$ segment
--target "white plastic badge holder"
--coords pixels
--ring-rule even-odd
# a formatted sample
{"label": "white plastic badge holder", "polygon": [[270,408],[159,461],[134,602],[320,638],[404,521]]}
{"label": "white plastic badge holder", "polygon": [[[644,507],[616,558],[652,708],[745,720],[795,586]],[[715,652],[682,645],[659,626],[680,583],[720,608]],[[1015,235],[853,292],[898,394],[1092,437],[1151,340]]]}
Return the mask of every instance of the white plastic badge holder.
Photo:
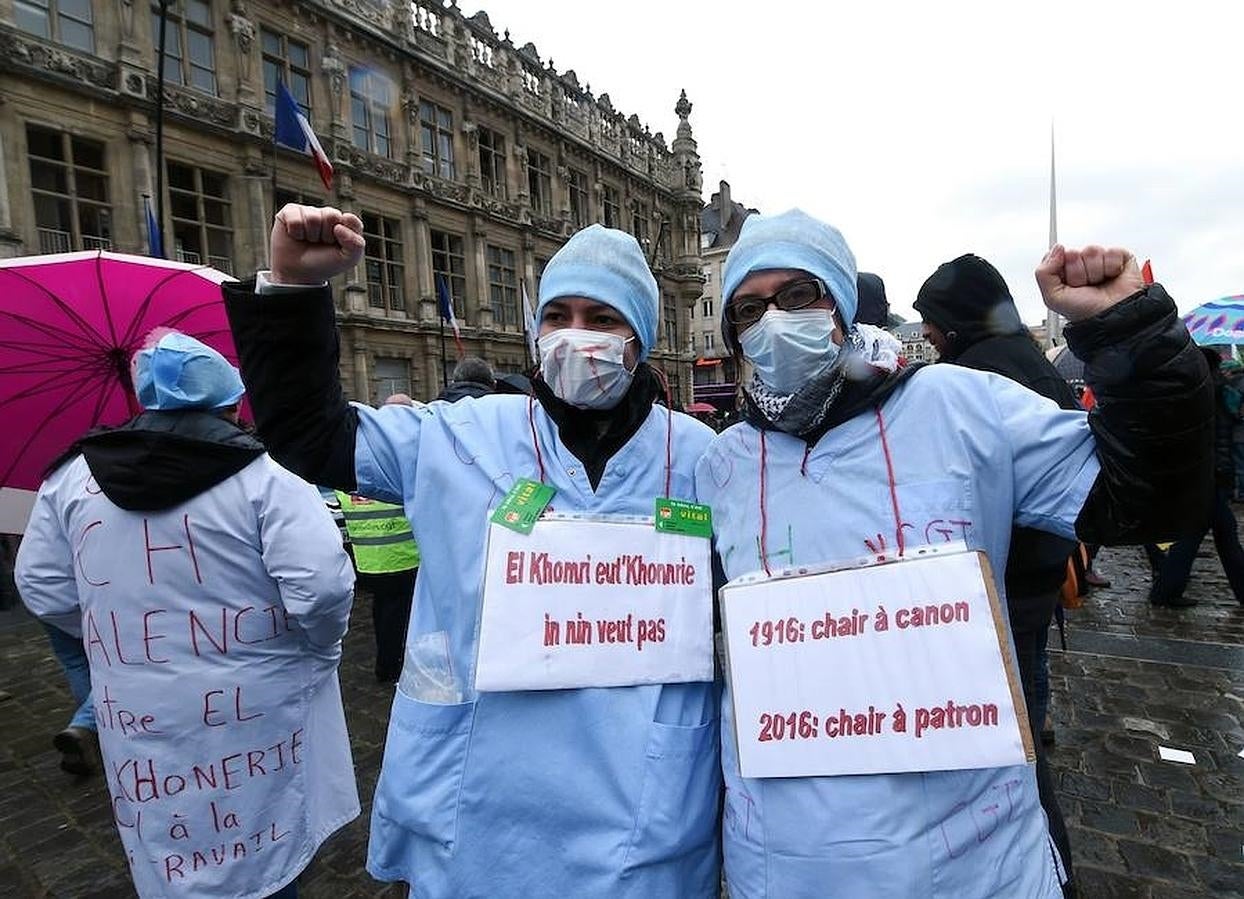
{"label": "white plastic badge holder", "polygon": [[595,516],[545,513],[529,535],[489,522],[475,680],[477,691],[543,690],[712,680],[712,582],[709,539],[656,531],[652,516]]}
{"label": "white plastic badge holder", "polygon": [[985,768],[1022,764],[1036,759],[1004,619],[986,556],[957,544],[914,551],[905,559],[881,564],[854,563],[803,568],[737,579],[722,589],[720,598],[741,775],[758,778],[843,775]]}

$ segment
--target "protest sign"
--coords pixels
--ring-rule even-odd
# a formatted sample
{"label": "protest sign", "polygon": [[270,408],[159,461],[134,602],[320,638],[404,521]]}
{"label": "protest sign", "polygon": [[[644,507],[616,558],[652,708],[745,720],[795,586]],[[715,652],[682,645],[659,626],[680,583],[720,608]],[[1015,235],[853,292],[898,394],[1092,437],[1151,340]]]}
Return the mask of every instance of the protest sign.
{"label": "protest sign", "polygon": [[657,531],[651,518],[608,519],[545,515],[528,535],[490,522],[476,673],[476,689],[483,691],[560,689],[711,680],[713,676],[710,542],[702,537]]}
{"label": "protest sign", "polygon": [[776,577],[743,579],[723,587],[721,601],[741,772],[744,777],[789,777],[981,768],[1021,764],[1034,758],[1022,697],[1012,665],[1006,630],[985,556],[960,550],[924,549],[918,557],[893,563]]}

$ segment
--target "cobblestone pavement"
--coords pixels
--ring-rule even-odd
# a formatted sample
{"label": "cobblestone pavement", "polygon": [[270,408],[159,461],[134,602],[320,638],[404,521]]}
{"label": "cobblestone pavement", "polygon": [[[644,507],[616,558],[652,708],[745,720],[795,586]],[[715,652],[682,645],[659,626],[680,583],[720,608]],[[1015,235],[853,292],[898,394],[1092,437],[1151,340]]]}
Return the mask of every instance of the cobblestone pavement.
{"label": "cobblestone pavement", "polygon": [[[1084,897],[1244,897],[1244,710],[1244,609],[1235,601],[1208,537],[1202,546],[1187,594],[1200,602],[1189,609],[1152,608],[1144,599],[1150,582],[1147,563],[1139,548],[1103,549],[1096,568],[1113,585],[1092,591],[1083,608],[1068,613],[1068,652],[1051,652],[1051,676],[1057,743],[1051,753]],[[1159,746],[1192,751],[1195,765],[1161,761]],[[1179,658],[1180,665],[1161,660]]]}
{"label": "cobblestone pavement", "polygon": [[[1053,717],[1058,735],[1052,758],[1073,843],[1077,869],[1085,899],[1180,899],[1197,896],[1244,897],[1244,759],[1236,755],[1244,749],[1244,613],[1233,599],[1207,539],[1189,591],[1201,604],[1186,610],[1153,609],[1143,600],[1148,586],[1147,566],[1138,549],[1103,550],[1097,568],[1113,585],[1093,592],[1083,609],[1069,613],[1068,650],[1052,652]],[[76,779],[61,772],[49,737],[67,721],[72,703],[42,632],[20,608],[0,612],[0,897],[96,899],[133,896],[101,777]],[[361,600],[346,641],[341,679],[364,812],[325,845],[300,881],[307,899],[402,896],[402,888],[376,885],[363,870],[367,816],[382,751],[391,689],[376,685],[371,673],[372,639],[367,600]],[[1160,761],[1159,745],[1192,751],[1196,765]]]}

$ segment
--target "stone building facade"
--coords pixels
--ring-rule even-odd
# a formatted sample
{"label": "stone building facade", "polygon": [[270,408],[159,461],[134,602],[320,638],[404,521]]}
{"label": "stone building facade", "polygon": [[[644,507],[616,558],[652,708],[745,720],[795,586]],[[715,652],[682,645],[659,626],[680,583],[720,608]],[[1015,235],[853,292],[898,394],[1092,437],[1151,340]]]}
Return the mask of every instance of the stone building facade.
{"label": "stone building facade", "polygon": [[725,345],[721,332],[722,276],[725,259],[738,237],[744,220],[759,211],[732,200],[730,184],[721,180],[718,190],[703,207],[700,213],[702,269],[704,277],[703,292],[691,311],[690,348],[693,355],[693,397],[695,401],[708,404],[723,412],[735,410],[739,377],[735,359]]}
{"label": "stone building facade", "polygon": [[[169,257],[208,263],[243,277],[264,264],[274,204],[294,200],[331,203],[362,217],[367,238],[366,260],[334,285],[342,337],[342,380],[350,397],[373,402],[398,390],[427,400],[442,383],[437,279],[450,290],[467,353],[484,356],[502,373],[530,366],[523,330],[523,290],[535,301],[538,279],[549,256],[577,229],[597,221],[634,233],[648,255],[661,288],[661,334],[651,360],[666,371],[678,399],[691,401],[690,311],[701,295],[700,166],[685,94],[676,102],[676,135],[670,143],[551,61],[495,32],[484,12],[466,18],[453,1],[307,0],[172,0],[166,24],[163,239]],[[97,248],[146,252],[145,197],[156,195],[155,116],[158,5],[127,0],[0,0],[0,256]],[[336,169],[334,191],[327,196],[307,158],[272,146],[272,111],[278,77],[302,105]]]}

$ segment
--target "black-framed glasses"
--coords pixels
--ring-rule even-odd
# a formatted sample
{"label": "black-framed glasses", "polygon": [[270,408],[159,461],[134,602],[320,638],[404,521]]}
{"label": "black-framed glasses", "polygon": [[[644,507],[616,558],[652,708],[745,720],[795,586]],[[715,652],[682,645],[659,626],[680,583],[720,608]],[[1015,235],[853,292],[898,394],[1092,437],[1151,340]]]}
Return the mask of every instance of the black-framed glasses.
{"label": "black-framed glasses", "polygon": [[793,311],[805,308],[820,300],[829,296],[828,288],[820,279],[810,278],[789,283],[769,297],[747,297],[730,301],[725,310],[727,320],[738,329],[746,328],[758,321],[765,313],[771,304],[784,311]]}

